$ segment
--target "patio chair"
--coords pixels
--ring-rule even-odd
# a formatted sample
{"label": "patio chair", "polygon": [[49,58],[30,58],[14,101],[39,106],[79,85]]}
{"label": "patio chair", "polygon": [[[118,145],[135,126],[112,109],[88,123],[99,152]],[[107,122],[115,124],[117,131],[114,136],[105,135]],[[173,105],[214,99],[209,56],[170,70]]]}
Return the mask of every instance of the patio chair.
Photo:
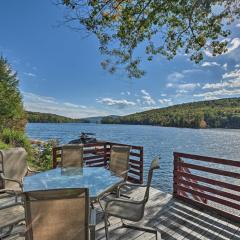
{"label": "patio chair", "polygon": [[[76,188],[72,189],[64,189],[28,192],[29,193],[23,193],[23,203],[25,211],[25,219],[26,224],[24,229],[19,231],[14,231],[14,227],[20,227],[16,223],[23,219],[18,216],[17,221],[10,215],[8,216],[9,220],[8,223],[9,229],[3,233],[0,237],[15,237],[14,239],[18,237],[25,237],[26,240],[59,240],[57,239],[66,240],[89,240],[89,229],[90,231],[90,239],[95,239],[96,211],[89,208],[89,196],[87,188],[77,189]],[[22,203],[16,202],[4,208],[9,212],[20,205]],[[4,209],[0,209],[0,217],[1,215],[1,211]]]}
{"label": "patio chair", "polygon": [[88,240],[89,234],[89,196],[88,189],[84,188],[80,189],[64,189],[28,192],[24,194],[24,198],[26,221],[26,240],[65,240]]}
{"label": "patio chair", "polygon": [[124,177],[125,181],[127,178],[129,167],[129,158],[131,146],[127,146],[113,145],[111,148],[110,154],[109,169],[117,175]]}
{"label": "patio chair", "polygon": [[17,226],[20,226],[20,223],[24,221],[25,217],[24,216],[24,209],[22,203],[18,200],[18,195],[15,191],[6,189],[1,189],[0,192],[0,199],[1,203],[0,210],[0,239],[2,239],[5,237],[9,236],[12,232],[13,228]]}
{"label": "patio chair", "polygon": [[[148,185],[142,185],[126,183],[123,183],[119,185],[117,193],[118,198],[110,199],[110,200],[106,202],[105,209],[105,214],[104,218],[105,226],[106,239],[109,239],[108,228],[108,218],[109,216],[113,216],[119,218],[121,218],[122,223],[122,227],[129,228],[141,231],[145,231],[148,232],[153,233],[156,235],[156,239],[161,239],[160,233],[155,229],[128,224],[124,223],[123,220],[127,220],[135,222],[141,221],[142,217],[143,219],[145,206],[149,198],[149,192],[151,184],[153,173],[154,170],[159,169],[159,164],[158,162],[159,158],[152,160],[151,165],[148,173],[147,184]],[[123,186],[133,186],[146,187],[146,189],[143,200],[137,201],[138,200],[125,199],[119,198],[120,194],[120,191]]]}
{"label": "patio chair", "polygon": [[36,173],[37,171],[31,170],[27,164],[27,153],[24,148],[19,147],[17,148],[11,148],[7,150],[0,150],[0,184],[2,189],[11,189],[17,191],[22,191],[22,178],[27,175],[31,173]]}
{"label": "patio chair", "polygon": [[79,144],[67,144],[62,146],[61,164],[61,165],[63,168],[70,167],[83,167],[83,145]]}

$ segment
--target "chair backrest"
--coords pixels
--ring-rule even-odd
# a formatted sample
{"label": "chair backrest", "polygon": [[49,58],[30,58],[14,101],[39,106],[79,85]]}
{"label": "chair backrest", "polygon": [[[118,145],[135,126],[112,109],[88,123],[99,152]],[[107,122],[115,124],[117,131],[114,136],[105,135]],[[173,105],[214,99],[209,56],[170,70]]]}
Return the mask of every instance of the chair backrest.
{"label": "chair backrest", "polygon": [[61,161],[61,166],[64,167],[83,167],[83,145],[79,144],[68,144],[62,146]]}
{"label": "chair backrest", "polygon": [[88,231],[89,205],[89,198],[88,189],[83,188],[81,189],[65,189],[42,191],[37,191],[24,193],[24,198],[26,221],[26,240],[60,240],[58,239],[67,240],[87,240],[89,235]]}
{"label": "chair backrest", "polygon": [[147,182],[147,186],[146,191],[144,197],[145,204],[148,201],[149,197],[149,192],[151,185],[153,175],[153,171],[160,168],[159,163],[159,161],[160,157],[155,158],[154,160],[152,160],[148,173]]}
{"label": "chair backrest", "polygon": [[[19,147],[17,148],[11,148],[7,150],[0,150],[0,160],[1,170],[4,176],[8,178],[15,179],[21,181],[23,177],[27,174],[28,169],[27,162],[27,153],[24,148]],[[3,180],[3,188],[12,188],[19,187],[19,185],[18,184],[11,181]]]}
{"label": "chair backrest", "polygon": [[125,177],[127,176],[127,171],[129,168],[129,158],[131,146],[127,146],[113,145],[111,148],[110,154],[109,169],[113,172],[118,175],[122,175],[120,176]]}

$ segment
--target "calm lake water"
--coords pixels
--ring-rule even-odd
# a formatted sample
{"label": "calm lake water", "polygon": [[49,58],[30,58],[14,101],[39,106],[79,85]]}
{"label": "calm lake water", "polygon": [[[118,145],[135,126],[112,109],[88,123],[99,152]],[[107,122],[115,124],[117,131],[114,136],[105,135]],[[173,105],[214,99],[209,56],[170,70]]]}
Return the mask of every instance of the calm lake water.
{"label": "calm lake water", "polygon": [[66,143],[71,140],[78,138],[81,132],[91,132],[96,133],[97,139],[129,144],[136,145],[140,145],[144,147],[144,166],[145,178],[151,160],[157,155],[161,155],[160,165],[161,169],[154,176],[153,185],[163,191],[168,192],[172,191],[173,151],[175,151],[224,158],[235,160],[240,160],[240,130],[212,129],[189,129],[171,128],[152,126],[128,125],[111,125],[68,123],[60,124],[40,123],[32,123],[27,125],[27,133],[30,138],[35,139],[47,140],[52,139],[58,139],[62,143]]}

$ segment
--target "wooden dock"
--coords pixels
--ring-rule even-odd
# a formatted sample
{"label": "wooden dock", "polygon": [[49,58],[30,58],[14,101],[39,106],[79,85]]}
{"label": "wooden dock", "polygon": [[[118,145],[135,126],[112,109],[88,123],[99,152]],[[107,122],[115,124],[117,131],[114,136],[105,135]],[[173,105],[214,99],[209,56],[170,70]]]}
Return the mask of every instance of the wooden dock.
{"label": "wooden dock", "polygon": [[[234,240],[240,240],[240,223],[228,220],[212,212],[204,211],[196,207],[173,198],[171,194],[164,193],[154,188],[151,188],[150,193],[150,197],[148,203],[146,204],[145,215],[141,222],[138,222],[137,225],[142,225],[157,228],[161,234],[162,239],[169,240],[194,240],[192,239],[201,240],[225,240],[229,239]],[[120,219],[113,217],[109,218],[111,226],[109,227],[110,239],[117,240],[121,240],[125,239],[130,240],[151,240],[156,238],[153,234],[127,229],[121,228],[121,223]],[[105,235],[103,219],[103,214],[98,205],[96,205],[97,211],[96,239],[101,240],[105,239]],[[134,189],[128,189],[129,195],[134,199],[142,199],[145,188],[136,188]],[[4,222],[6,218],[6,213],[5,215],[2,210],[0,213],[1,222]],[[25,238],[18,237],[13,239],[21,240]],[[18,214],[21,214],[19,210],[18,208]]]}
{"label": "wooden dock", "polygon": [[[207,240],[205,239],[214,240],[224,240],[229,239],[240,240],[240,224],[226,219],[212,212],[204,211],[193,206],[173,198],[172,195],[165,193],[151,187],[150,198],[147,204],[146,203],[145,215],[142,221],[136,224],[157,228],[161,234],[162,239],[169,240],[191,240],[196,239]],[[153,234],[121,228],[121,224],[120,219],[112,217],[110,219],[110,239],[121,239],[148,240],[156,239]],[[99,219],[97,227],[97,239],[105,239],[104,233],[103,222]],[[138,188],[131,191],[132,198],[139,199],[143,196],[144,188]]]}

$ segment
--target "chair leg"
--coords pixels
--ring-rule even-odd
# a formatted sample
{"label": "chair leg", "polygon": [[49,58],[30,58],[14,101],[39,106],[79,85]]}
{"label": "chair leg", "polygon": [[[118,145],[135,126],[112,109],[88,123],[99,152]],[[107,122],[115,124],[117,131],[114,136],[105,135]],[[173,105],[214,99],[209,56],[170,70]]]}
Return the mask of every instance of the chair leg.
{"label": "chair leg", "polygon": [[161,235],[159,231],[156,229],[148,227],[143,227],[130,224],[127,224],[122,221],[122,227],[127,228],[128,228],[141,231],[147,232],[155,234],[156,238],[156,240],[160,240],[161,239]]}
{"label": "chair leg", "polygon": [[110,239],[109,238],[108,225],[108,217],[106,213],[105,212],[104,217],[105,228],[105,232],[106,240]]}

